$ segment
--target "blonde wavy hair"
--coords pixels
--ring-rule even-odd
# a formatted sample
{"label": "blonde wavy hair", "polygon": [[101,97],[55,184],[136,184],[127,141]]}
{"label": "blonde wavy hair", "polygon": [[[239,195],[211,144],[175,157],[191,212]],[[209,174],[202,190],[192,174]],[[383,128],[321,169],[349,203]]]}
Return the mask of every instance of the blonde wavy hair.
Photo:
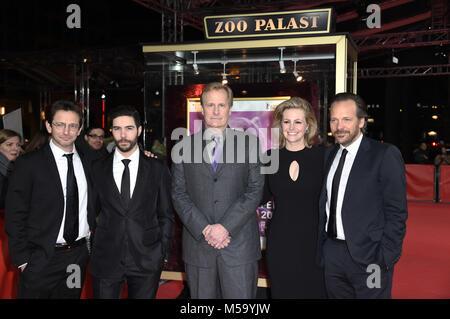
{"label": "blonde wavy hair", "polygon": [[285,101],[278,105],[274,111],[273,116],[273,123],[272,127],[280,129],[279,140],[279,149],[283,148],[286,144],[286,140],[282,132],[281,123],[283,118],[283,114],[285,110],[290,109],[299,109],[303,110],[305,114],[305,118],[308,128],[305,133],[305,147],[310,148],[313,144],[315,135],[317,134],[317,121],[315,115],[309,102],[299,97],[293,97],[290,99]]}

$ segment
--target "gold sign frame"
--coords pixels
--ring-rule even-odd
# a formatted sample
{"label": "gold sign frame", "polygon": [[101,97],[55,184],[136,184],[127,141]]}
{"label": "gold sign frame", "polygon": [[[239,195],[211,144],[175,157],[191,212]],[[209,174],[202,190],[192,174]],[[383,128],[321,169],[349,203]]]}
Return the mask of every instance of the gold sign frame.
{"label": "gold sign frame", "polygon": [[261,37],[292,35],[305,35],[331,33],[332,8],[325,8],[323,9],[300,10],[292,11],[245,14],[234,15],[204,16],[204,25],[205,35],[207,39],[219,39]]}

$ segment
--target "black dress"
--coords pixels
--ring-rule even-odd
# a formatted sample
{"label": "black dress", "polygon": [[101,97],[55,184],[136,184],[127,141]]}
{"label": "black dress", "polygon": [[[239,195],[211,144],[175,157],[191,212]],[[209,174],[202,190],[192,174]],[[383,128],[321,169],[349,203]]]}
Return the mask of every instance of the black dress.
{"label": "black dress", "polygon": [[[289,151],[284,148],[280,150],[280,161],[278,173],[266,175],[264,198],[265,203],[273,197],[275,210],[267,230],[267,244],[266,259],[271,289],[272,298],[278,299],[291,298],[301,299],[314,298],[326,298],[323,270],[316,263],[317,242],[319,214],[319,198],[323,180],[323,167],[324,147],[312,147],[297,151]],[[289,167],[294,160],[299,164],[299,174],[297,180],[293,181],[289,174]]]}

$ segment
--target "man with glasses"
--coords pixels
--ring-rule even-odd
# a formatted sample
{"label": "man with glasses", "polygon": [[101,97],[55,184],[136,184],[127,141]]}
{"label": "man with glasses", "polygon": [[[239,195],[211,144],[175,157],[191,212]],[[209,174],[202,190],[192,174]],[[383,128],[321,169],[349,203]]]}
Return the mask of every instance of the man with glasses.
{"label": "man with glasses", "polygon": [[52,106],[45,126],[51,137],[50,143],[37,151],[26,154],[18,159],[10,179],[6,202],[6,231],[8,238],[10,255],[14,265],[20,269],[18,288],[18,298],[79,298],[82,291],[89,254],[89,241],[90,231],[95,226],[95,214],[88,207],[88,201],[91,191],[88,168],[82,153],[73,145],[82,128],[82,113],[80,107],[69,101],[57,101]]}
{"label": "man with glasses", "polygon": [[85,141],[89,144],[92,149],[97,150],[101,150],[104,146],[103,142],[105,135],[105,133],[103,129],[99,127],[94,126],[90,126],[85,132],[85,136],[84,134]]}
{"label": "man with glasses", "polygon": [[95,125],[91,125],[89,128],[85,129],[83,137],[79,136],[75,142],[76,149],[81,149],[85,154],[89,162],[92,162],[98,159],[104,158],[109,154],[104,144],[105,133],[104,129]]}

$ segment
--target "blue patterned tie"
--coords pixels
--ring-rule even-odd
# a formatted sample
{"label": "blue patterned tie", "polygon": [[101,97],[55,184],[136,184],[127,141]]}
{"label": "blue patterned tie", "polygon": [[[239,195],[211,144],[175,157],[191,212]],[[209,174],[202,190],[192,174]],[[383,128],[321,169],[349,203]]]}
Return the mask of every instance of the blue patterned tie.
{"label": "blue patterned tie", "polygon": [[216,172],[218,165],[218,160],[221,154],[222,147],[221,146],[221,139],[219,136],[215,136],[213,139],[216,144],[213,150],[212,155],[212,165],[214,172]]}

